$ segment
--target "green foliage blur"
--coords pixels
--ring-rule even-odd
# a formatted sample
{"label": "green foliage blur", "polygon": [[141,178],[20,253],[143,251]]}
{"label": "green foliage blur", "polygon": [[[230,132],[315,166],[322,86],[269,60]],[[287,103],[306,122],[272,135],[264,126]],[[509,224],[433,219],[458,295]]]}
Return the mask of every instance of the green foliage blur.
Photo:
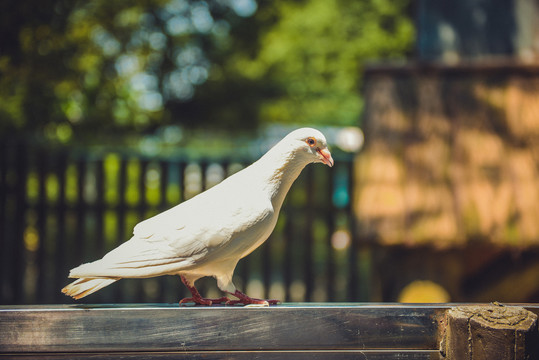
{"label": "green foliage blur", "polygon": [[62,143],[84,142],[97,143],[114,143],[129,137],[137,138],[171,126],[181,129],[223,129],[237,133],[255,130],[264,124],[281,123],[342,126],[358,124],[363,105],[360,93],[362,66],[370,60],[404,58],[411,50],[414,34],[409,0],[282,0],[270,1],[238,0],[158,0],[130,1],[18,0],[0,2],[0,138],[16,136]]}

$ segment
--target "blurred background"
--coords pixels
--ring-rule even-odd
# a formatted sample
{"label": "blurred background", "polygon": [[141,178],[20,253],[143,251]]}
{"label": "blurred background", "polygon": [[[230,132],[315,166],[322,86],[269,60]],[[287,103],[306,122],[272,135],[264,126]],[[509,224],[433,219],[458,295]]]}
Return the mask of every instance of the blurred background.
{"label": "blurred background", "polygon": [[[96,259],[129,238],[135,223],[190,198],[251,163],[293,128],[308,126],[319,128],[328,138],[336,164],[332,169],[318,165],[308,166],[290,191],[274,233],[262,247],[240,262],[233,281],[251,296],[276,298],[288,301],[382,301],[427,302],[472,301],[539,302],[539,24],[539,4],[532,0],[455,0],[451,1],[391,0],[177,0],[117,1],[22,0],[0,2],[0,304],[73,303],[61,293],[70,268]],[[177,276],[140,280],[123,280],[83,300],[90,303],[135,302],[175,302],[188,294]],[[197,284],[204,296],[220,296],[213,279],[202,279]]]}

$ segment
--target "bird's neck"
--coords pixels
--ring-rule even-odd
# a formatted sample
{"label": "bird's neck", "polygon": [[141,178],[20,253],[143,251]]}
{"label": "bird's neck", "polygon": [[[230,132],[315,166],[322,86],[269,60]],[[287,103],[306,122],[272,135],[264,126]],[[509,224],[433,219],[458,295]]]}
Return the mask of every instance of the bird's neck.
{"label": "bird's neck", "polygon": [[259,168],[257,169],[263,177],[265,186],[272,203],[275,211],[279,211],[290,188],[308,162],[299,154],[287,151],[279,151],[279,149],[274,148],[264,155],[259,161]]}

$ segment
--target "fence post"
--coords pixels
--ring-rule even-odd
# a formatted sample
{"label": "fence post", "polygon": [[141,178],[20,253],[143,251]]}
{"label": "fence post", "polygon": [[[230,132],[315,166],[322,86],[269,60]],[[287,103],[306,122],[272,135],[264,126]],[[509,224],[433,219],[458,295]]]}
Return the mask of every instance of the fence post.
{"label": "fence post", "polygon": [[488,305],[482,306],[461,306],[450,309],[447,314],[446,332],[441,346],[442,354],[446,360],[458,360],[462,359],[477,360],[496,359],[501,360],[538,359],[537,351],[539,339],[537,327],[537,315],[521,307]]}

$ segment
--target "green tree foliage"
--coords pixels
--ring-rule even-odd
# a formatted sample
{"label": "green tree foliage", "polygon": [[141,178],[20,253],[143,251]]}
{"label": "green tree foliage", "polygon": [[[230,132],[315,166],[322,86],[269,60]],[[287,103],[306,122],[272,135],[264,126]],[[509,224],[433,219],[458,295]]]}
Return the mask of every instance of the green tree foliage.
{"label": "green tree foliage", "polygon": [[4,136],[15,133],[32,134],[63,142],[83,139],[116,140],[121,135],[149,133],[164,125],[176,124],[185,128],[204,127],[254,129],[266,122],[345,125],[357,123],[362,105],[359,90],[362,67],[366,60],[393,57],[403,57],[410,48],[413,35],[413,27],[407,14],[408,1],[371,0],[355,1],[332,0],[274,1],[234,0],[151,0],[132,2],[122,1],[20,0],[0,2],[0,134]]}
{"label": "green tree foliage", "polygon": [[257,21],[270,23],[259,35],[260,50],[252,57],[237,57],[233,63],[242,76],[265,83],[276,91],[273,96],[262,99],[259,116],[264,121],[349,125],[357,125],[362,105],[360,94],[361,74],[365,62],[385,58],[402,58],[411,47],[415,29],[406,14],[407,1],[372,0],[368,1],[312,0],[308,1],[274,1],[271,7],[262,8],[255,16]]}

